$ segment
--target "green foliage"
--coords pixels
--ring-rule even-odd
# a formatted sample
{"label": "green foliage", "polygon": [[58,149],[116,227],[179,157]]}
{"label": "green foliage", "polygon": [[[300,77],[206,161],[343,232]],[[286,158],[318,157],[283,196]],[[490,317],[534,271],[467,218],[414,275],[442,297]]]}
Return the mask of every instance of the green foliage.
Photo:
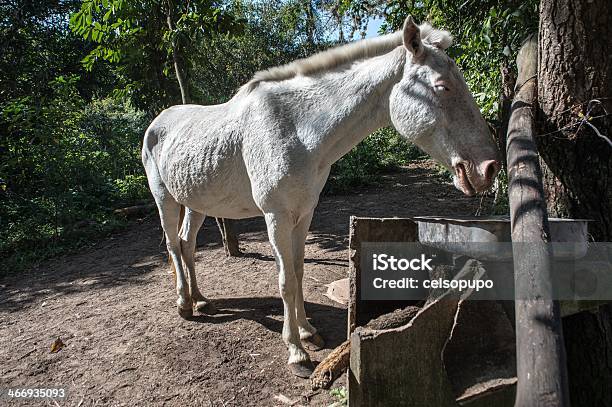
{"label": "green foliage", "polygon": [[0,252],[4,257],[14,255],[16,250],[33,249],[47,253],[54,253],[63,240],[75,234],[75,225],[87,225],[92,229],[100,231],[117,224],[112,218],[112,208],[149,197],[139,157],[139,143],[145,124],[144,115],[133,110],[130,106],[109,100],[95,101],[89,104],[79,96],[76,87],[79,77],[57,77],[51,85],[53,92],[46,100],[35,102],[29,97],[18,98],[2,105],[0,121],[8,136],[3,140],[3,159],[0,166],[0,178],[4,181],[0,195]]}
{"label": "green foliage", "polygon": [[337,401],[333,403],[330,407],[339,407],[348,406],[348,393],[345,387],[339,387],[330,390],[330,393]]}
{"label": "green foliage", "polygon": [[256,71],[283,64],[305,56],[317,49],[329,45],[318,38],[316,47],[306,42],[302,34],[294,25],[302,16],[302,2],[278,0],[263,2],[235,2],[228,10],[240,21],[246,22],[240,35],[226,35],[222,33],[213,33],[211,38],[196,45],[195,50],[190,56],[190,66],[192,94],[193,99],[203,104],[213,104],[225,102],[234,95],[238,88],[249,80]]}
{"label": "green foliage", "polygon": [[173,65],[175,58],[183,63],[187,49],[192,44],[206,41],[216,34],[238,33],[241,28],[241,21],[237,19],[222,6],[207,0],[188,1],[150,0],[139,2],[127,2],[123,0],[83,0],[80,9],[70,17],[70,27],[72,31],[94,46],[82,60],[84,66],[90,71],[98,62],[107,61],[116,66],[122,80],[115,87],[121,95],[130,97],[135,106],[153,115],[180,100]]}
{"label": "green foliage", "polygon": [[131,202],[135,202],[144,198],[146,198],[150,195],[148,187],[147,179],[145,174],[141,174],[137,175],[127,175],[123,178],[114,179],[114,185],[118,202],[122,201],[126,203]]}
{"label": "green foliage", "polygon": [[491,210],[491,214],[496,215],[506,215],[510,213],[509,199],[507,191],[508,191],[508,175],[506,169],[502,169],[498,175],[496,179],[496,192]]}
{"label": "green foliage", "polygon": [[[234,31],[238,29],[237,21],[222,8],[209,1],[174,2],[166,0],[150,0],[142,2],[127,2],[123,0],[84,0],[79,10],[70,17],[70,26],[73,31],[87,40],[99,44],[82,60],[89,70],[97,60],[102,59],[115,63],[138,52],[142,47],[142,40],[147,41],[147,32],[157,34],[155,37],[164,39],[156,44],[145,44],[164,48],[169,54],[173,51],[175,39],[179,38],[187,40],[196,41],[209,37],[213,33]],[[160,22],[157,18],[164,17]]]}
{"label": "green foliage", "polygon": [[383,128],[370,135],[332,166],[330,176],[325,188],[325,193],[342,193],[349,192],[357,187],[374,183],[381,172],[391,171],[411,161],[426,156],[413,144],[409,143],[391,128]]}

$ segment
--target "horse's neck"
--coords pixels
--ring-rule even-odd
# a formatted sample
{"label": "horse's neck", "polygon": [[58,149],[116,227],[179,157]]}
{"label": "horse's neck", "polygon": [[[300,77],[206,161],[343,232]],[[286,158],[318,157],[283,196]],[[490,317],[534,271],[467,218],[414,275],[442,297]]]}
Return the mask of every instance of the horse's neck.
{"label": "horse's neck", "polygon": [[309,119],[302,124],[306,127],[303,132],[308,139],[304,140],[306,145],[319,157],[321,168],[330,165],[339,159],[370,134],[379,128],[391,125],[389,110],[389,99],[392,88],[401,78],[405,62],[405,50],[399,46],[398,48],[382,56],[362,61],[343,71],[326,73],[315,79],[310,88],[313,96],[309,104],[313,108],[308,113]]}

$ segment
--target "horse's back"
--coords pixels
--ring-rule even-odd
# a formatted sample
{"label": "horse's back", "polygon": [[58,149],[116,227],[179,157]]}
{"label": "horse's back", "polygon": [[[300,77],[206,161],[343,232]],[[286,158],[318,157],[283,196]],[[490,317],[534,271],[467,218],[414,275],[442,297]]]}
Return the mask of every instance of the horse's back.
{"label": "horse's back", "polygon": [[247,97],[236,97],[226,104],[213,106],[181,105],[166,110],[156,118],[149,128],[145,141],[149,139],[162,178],[167,188],[177,201],[195,210],[216,216],[232,218],[255,216],[274,207],[311,207],[318,199],[318,195],[327,176],[327,169],[320,169],[296,131],[290,107],[279,101],[275,95],[257,92]]}

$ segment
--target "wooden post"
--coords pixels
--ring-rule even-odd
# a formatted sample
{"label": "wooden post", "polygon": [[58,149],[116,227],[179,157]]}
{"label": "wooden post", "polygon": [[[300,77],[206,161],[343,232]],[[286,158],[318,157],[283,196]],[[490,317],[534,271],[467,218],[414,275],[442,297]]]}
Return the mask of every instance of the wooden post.
{"label": "wooden post", "polygon": [[215,218],[222,238],[222,242],[224,247],[225,253],[227,257],[239,257],[242,253],[239,246],[239,242],[237,236],[233,227],[232,220],[228,219],[220,218]]}
{"label": "wooden post", "polygon": [[547,212],[542,183],[542,175],[534,138],[535,118],[535,106],[537,99],[537,59],[538,45],[537,38],[531,37],[524,43],[517,57],[518,73],[515,97],[512,106],[507,141],[507,157],[509,180],[508,192],[510,204],[515,278],[517,362],[518,385],[515,407],[553,406],[558,407],[569,406],[568,382],[559,303],[552,300],[550,237]]}

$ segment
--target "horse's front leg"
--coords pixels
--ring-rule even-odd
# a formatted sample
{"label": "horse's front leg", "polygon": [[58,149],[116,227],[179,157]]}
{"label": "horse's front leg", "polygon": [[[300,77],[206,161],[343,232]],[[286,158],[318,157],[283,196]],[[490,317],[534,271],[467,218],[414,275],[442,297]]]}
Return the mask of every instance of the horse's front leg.
{"label": "horse's front leg", "polygon": [[294,375],[305,378],[309,377],[313,370],[312,362],[301,344],[296,314],[296,302],[298,285],[294,266],[292,236],[294,224],[289,213],[266,213],[265,218],[270,242],[275,254],[279,275],[279,287],[284,309],[284,317],[282,337],[288,348],[289,354],[288,365]]}
{"label": "horse's front leg", "polygon": [[321,336],[317,333],[317,329],[311,325],[307,319],[304,305],[303,288],[304,261],[305,243],[312,218],[314,212],[311,212],[302,218],[294,229],[292,235],[294,262],[294,267],[297,281],[296,300],[296,312],[297,322],[299,329],[300,337],[305,347],[309,350],[319,350],[323,348],[324,342]]}

